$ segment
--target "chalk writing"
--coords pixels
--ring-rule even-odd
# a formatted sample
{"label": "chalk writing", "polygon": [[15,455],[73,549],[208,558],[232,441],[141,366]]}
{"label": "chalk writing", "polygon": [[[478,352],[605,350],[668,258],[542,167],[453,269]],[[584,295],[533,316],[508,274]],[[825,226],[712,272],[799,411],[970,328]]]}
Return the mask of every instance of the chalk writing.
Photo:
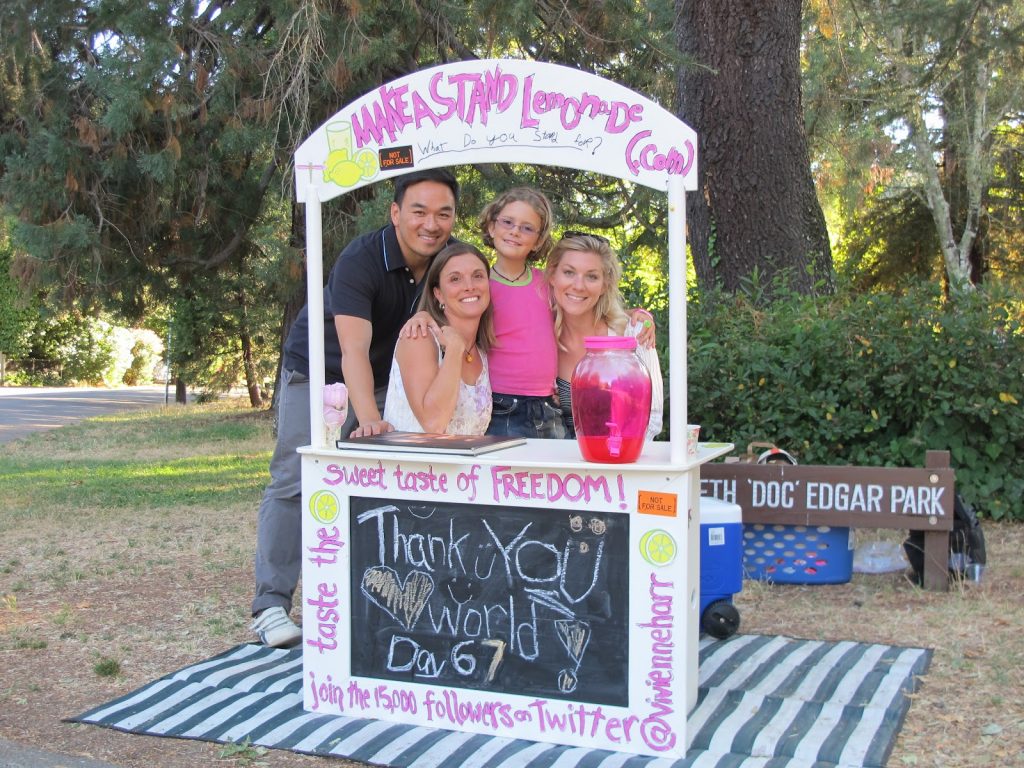
{"label": "chalk writing", "polygon": [[[351,565],[353,590],[352,673],[369,677],[434,683],[611,704],[625,703],[628,650],[627,604],[628,514],[590,513],[585,520],[575,512],[457,504],[422,504],[355,497],[351,498]],[[610,493],[607,483],[594,493]]]}
{"label": "chalk writing", "polygon": [[433,581],[428,574],[414,571],[408,575],[404,581],[400,583],[397,573],[384,565],[366,569],[363,576],[362,593],[403,625],[407,630],[416,624],[434,587]]}

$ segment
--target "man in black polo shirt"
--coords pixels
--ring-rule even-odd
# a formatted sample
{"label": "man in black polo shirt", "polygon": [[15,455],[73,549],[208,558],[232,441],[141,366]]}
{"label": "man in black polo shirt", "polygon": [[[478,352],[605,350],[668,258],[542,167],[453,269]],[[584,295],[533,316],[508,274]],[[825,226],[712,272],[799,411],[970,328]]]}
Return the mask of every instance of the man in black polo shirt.
{"label": "man in black polo shirt", "polygon": [[[323,327],[327,383],[345,382],[349,397],[349,414],[341,435],[380,434],[391,429],[382,416],[391,364],[400,329],[415,310],[423,277],[432,259],[450,241],[459,187],[453,175],[445,169],[432,169],[397,177],[390,214],[391,224],[356,238],[343,250],[330,273],[325,290]],[[277,442],[270,466],[271,480],[265,491],[258,515],[256,566],[256,593],[252,605],[253,629],[264,644],[276,647],[290,646],[301,640],[301,631],[288,616],[301,568],[301,463],[296,448],[311,443],[309,412],[308,307],[303,307],[286,340],[278,408]]]}

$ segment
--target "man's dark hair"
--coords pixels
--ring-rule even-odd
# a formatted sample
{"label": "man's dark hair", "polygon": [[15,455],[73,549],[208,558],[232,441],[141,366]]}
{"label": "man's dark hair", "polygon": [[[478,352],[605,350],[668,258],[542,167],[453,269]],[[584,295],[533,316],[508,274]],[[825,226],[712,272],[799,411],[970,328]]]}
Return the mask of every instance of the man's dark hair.
{"label": "man's dark hair", "polygon": [[415,184],[426,181],[436,182],[448,186],[451,190],[457,205],[459,186],[456,177],[446,168],[434,168],[414,172],[397,177],[394,182],[394,194],[393,201],[401,207],[406,190]]}

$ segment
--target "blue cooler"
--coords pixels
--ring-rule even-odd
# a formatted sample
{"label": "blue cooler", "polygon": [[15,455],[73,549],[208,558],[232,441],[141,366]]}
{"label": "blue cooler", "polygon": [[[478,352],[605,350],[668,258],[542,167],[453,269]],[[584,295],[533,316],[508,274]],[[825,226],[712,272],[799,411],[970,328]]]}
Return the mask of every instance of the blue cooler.
{"label": "blue cooler", "polygon": [[736,504],[709,497],[700,497],[700,604],[701,630],[721,640],[737,632],[740,620],[739,613],[732,603],[732,596],[742,590],[743,570],[743,532],[741,508]]}

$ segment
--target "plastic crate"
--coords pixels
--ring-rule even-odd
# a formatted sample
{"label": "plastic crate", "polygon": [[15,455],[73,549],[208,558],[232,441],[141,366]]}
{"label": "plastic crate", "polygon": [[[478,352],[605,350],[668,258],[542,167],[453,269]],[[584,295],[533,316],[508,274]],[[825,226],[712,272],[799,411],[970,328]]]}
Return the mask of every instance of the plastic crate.
{"label": "plastic crate", "polygon": [[747,524],[743,526],[743,568],[747,578],[790,584],[835,584],[848,582],[852,576],[854,548],[853,531],[847,527],[816,527],[781,525]]}

